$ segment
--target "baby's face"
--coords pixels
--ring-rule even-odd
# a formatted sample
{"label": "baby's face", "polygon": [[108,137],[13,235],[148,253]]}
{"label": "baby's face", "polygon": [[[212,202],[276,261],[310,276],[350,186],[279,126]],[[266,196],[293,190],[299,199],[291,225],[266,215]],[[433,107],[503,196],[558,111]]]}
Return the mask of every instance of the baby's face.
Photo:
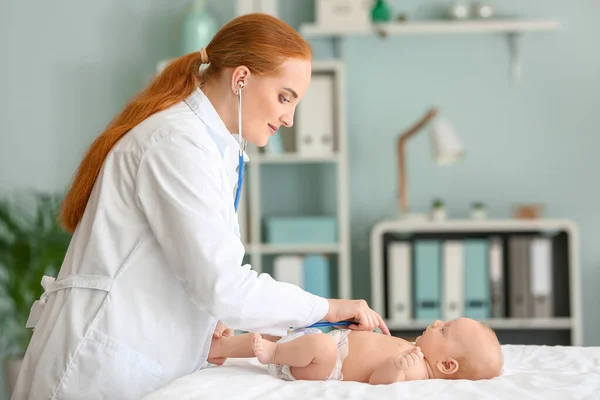
{"label": "baby's face", "polygon": [[430,366],[443,376],[449,376],[457,372],[461,367],[461,361],[465,364],[464,360],[468,359],[476,364],[496,364],[500,356],[500,346],[493,331],[477,321],[467,318],[459,318],[454,320],[444,322],[437,320],[431,325],[416,339],[416,343],[421,349]]}

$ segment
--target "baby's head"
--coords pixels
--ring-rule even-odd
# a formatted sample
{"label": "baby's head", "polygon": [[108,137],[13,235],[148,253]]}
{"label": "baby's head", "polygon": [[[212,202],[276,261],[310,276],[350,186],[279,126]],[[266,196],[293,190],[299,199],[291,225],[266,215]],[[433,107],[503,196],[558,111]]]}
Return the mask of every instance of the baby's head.
{"label": "baby's head", "polygon": [[467,379],[471,380],[490,379],[500,375],[502,366],[502,356],[500,344],[493,330],[480,322],[467,318],[460,318],[444,322],[437,320],[431,325],[416,339],[416,343],[420,348],[431,369],[434,377],[444,379]]}

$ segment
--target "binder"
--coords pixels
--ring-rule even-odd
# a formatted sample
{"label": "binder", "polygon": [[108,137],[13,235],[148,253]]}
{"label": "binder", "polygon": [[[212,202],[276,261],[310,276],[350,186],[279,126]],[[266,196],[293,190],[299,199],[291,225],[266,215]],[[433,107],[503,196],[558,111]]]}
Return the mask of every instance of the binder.
{"label": "binder", "polygon": [[335,115],[334,84],[333,76],[324,74],[312,74],[311,83],[304,96],[304,100],[299,103],[297,112],[296,135],[296,150],[298,154],[307,156],[330,155],[334,152],[334,119]]}
{"label": "binder", "polygon": [[531,247],[530,291],[531,295],[530,310],[532,316],[538,318],[548,318],[553,316],[552,276],[552,244],[549,238],[540,237],[532,240]]}
{"label": "binder", "polygon": [[503,244],[502,240],[499,238],[491,238],[490,241],[489,260],[491,301],[491,318],[506,318],[505,305],[505,284],[504,267]]}
{"label": "binder", "polygon": [[291,255],[277,256],[274,261],[274,278],[278,281],[286,282],[304,288],[303,259],[301,256]]}
{"label": "binder", "polygon": [[444,320],[451,320],[464,316],[463,286],[464,278],[463,279],[464,271],[463,261],[464,259],[462,242],[458,240],[447,240],[443,246],[443,309]]}
{"label": "binder", "polygon": [[525,236],[513,236],[509,239],[510,253],[509,273],[510,275],[509,296],[510,316],[514,318],[529,318],[529,273],[530,251],[530,238]]}
{"label": "binder", "polygon": [[388,276],[387,283],[388,318],[396,322],[408,322],[412,317],[412,255],[410,242],[404,241],[396,241],[391,243],[387,246],[388,258],[387,268]]}
{"label": "binder", "polygon": [[305,290],[316,295],[326,298],[331,298],[330,273],[330,266],[328,260],[325,256],[317,254],[309,254],[304,257],[303,264],[303,274],[302,278]]}
{"label": "binder", "polygon": [[555,235],[552,239],[552,284],[553,306],[553,317],[571,317],[570,279],[570,258],[569,254],[572,250],[569,245],[568,236],[564,231]]}
{"label": "binder", "polygon": [[426,320],[441,319],[442,315],[441,308],[441,246],[438,240],[420,239],[414,241],[414,286],[415,290],[414,297],[414,309],[415,319],[420,320]]}
{"label": "binder", "polygon": [[489,245],[487,239],[468,239],[464,241],[465,253],[465,271],[464,275],[465,281],[464,295],[465,303],[465,316],[474,319],[490,319],[490,289],[489,266]]}

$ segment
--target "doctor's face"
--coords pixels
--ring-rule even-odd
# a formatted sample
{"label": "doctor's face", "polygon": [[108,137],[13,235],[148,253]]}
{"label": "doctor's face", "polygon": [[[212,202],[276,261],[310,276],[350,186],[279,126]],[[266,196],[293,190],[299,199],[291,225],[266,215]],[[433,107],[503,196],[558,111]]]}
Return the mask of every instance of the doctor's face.
{"label": "doctor's face", "polygon": [[261,147],[266,145],[269,139],[282,126],[289,127],[293,126],[293,120],[296,107],[299,101],[304,95],[310,82],[311,74],[311,60],[289,59],[280,66],[279,73],[273,76],[260,76],[252,75],[247,78],[242,94],[243,135],[247,141]]}

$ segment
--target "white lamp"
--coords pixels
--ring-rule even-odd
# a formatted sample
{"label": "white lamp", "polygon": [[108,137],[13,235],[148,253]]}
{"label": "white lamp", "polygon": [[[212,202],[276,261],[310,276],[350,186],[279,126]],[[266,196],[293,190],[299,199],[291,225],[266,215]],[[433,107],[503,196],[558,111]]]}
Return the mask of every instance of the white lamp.
{"label": "white lamp", "polygon": [[400,135],[397,142],[398,176],[399,181],[398,190],[399,201],[402,215],[404,216],[408,215],[407,183],[405,146],[407,141],[421,130],[432,120],[430,135],[434,157],[438,165],[449,165],[464,157],[464,150],[451,125],[448,121],[437,118],[438,112],[437,108],[431,108],[424,116],[411,127]]}
{"label": "white lamp", "polygon": [[452,125],[446,120],[438,119],[432,123],[430,132],[433,154],[437,164],[441,166],[450,165],[462,158],[464,155],[464,150],[462,144],[456,135]]}

